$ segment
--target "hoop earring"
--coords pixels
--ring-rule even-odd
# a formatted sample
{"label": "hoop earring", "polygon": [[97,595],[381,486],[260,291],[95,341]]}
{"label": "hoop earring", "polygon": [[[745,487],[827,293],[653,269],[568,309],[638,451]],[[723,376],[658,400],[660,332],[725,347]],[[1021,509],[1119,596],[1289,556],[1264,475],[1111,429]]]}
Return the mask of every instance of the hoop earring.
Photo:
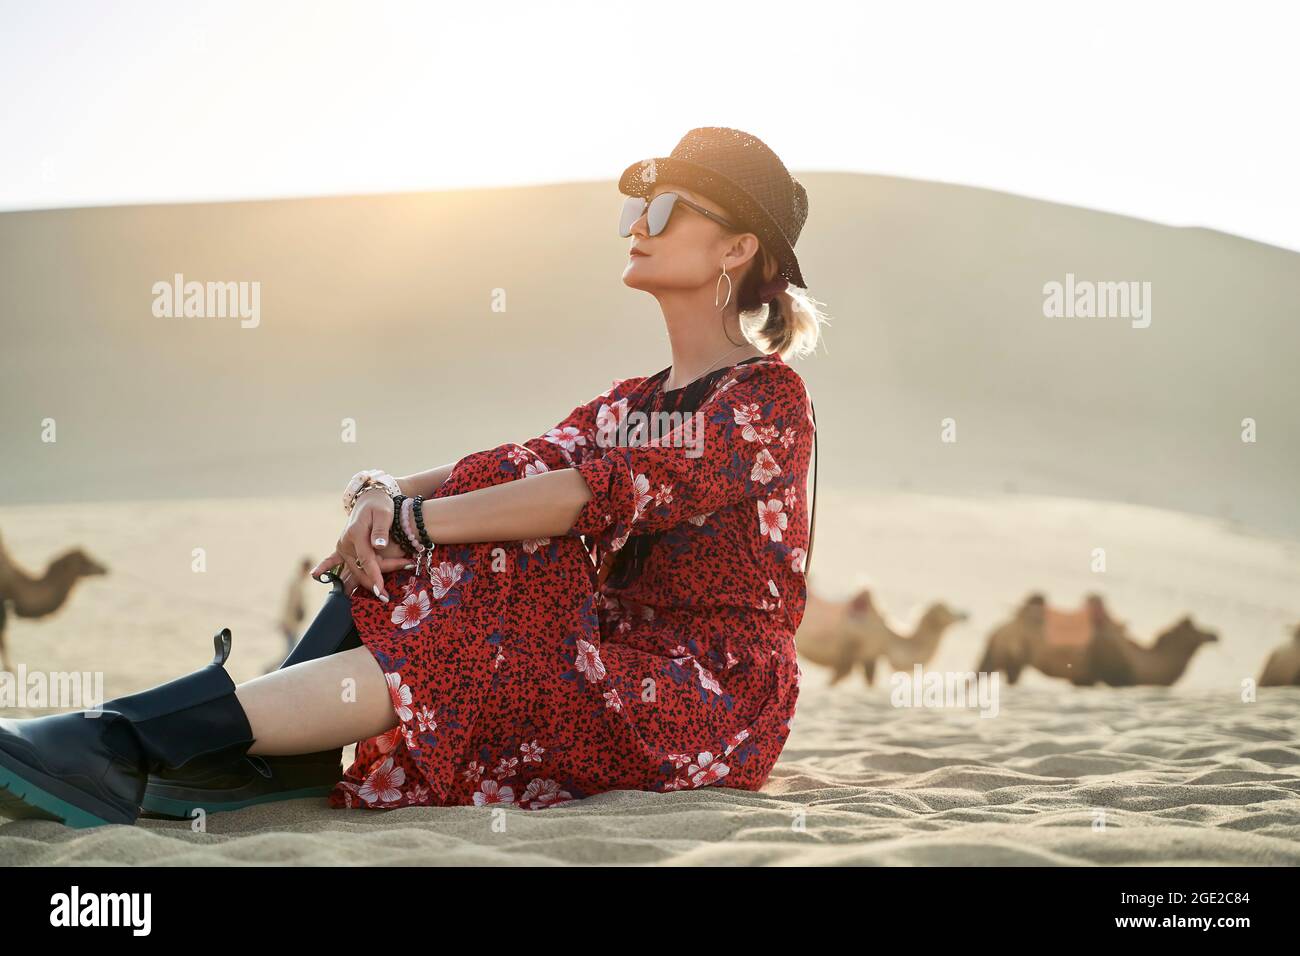
{"label": "hoop earring", "polygon": [[738,348],[751,343],[747,335],[745,335],[743,327],[740,329],[742,337],[742,342],[736,342],[731,339],[727,326],[726,316],[725,313],[721,316],[722,320],[722,328],[724,335],[730,343]]}
{"label": "hoop earring", "polygon": [[[722,265],[722,272],[715,286],[715,306],[721,310],[725,310],[730,301],[732,294],[732,280],[726,271],[725,262]],[[727,296],[725,301],[719,305],[718,300],[718,294],[721,284],[722,279],[726,278],[728,289]]]}
{"label": "hoop earring", "polygon": [[[724,261],[722,265],[722,272],[718,282],[719,287],[722,279],[726,277],[728,288],[726,300],[719,307],[722,328],[724,335],[730,344],[741,347],[747,344],[751,344],[742,324],[740,330],[742,341],[738,342],[732,340],[727,327],[727,315],[725,310],[732,296],[732,281],[726,270]],[[718,290],[715,286],[715,306],[718,306]]]}

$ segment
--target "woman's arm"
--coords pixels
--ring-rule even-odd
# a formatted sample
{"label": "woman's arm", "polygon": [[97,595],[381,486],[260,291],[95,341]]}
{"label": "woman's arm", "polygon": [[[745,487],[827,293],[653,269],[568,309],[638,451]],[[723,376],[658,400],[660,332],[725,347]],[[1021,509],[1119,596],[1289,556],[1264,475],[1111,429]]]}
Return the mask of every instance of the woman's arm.
{"label": "woman's arm", "polygon": [[[542,493],[533,486],[521,498],[515,499],[515,489],[505,493],[504,507],[495,494],[482,498],[476,495],[515,485],[511,483],[440,499],[428,500],[448,478],[456,463],[421,473],[396,479],[404,495],[424,495],[423,516],[434,542],[467,543],[495,540],[522,540],[566,534],[592,493],[576,473],[556,483],[549,483]],[[559,474],[598,452],[595,431],[599,416],[645,378],[640,376],[615,380],[609,389],[574,409],[565,419],[545,434],[520,443],[538,457],[542,465]],[[444,538],[435,535],[430,521],[442,521]],[[478,516],[490,523],[482,528],[473,528]],[[545,475],[533,475],[530,483]],[[445,504],[456,498],[455,505]]]}
{"label": "woman's arm", "polygon": [[471,543],[500,540],[519,541],[567,534],[592,496],[586,480],[576,469],[566,468],[455,495],[425,500],[422,505],[424,524],[434,543]]}
{"label": "woman's arm", "polygon": [[396,480],[403,494],[409,497],[422,496],[426,498],[430,498],[448,478],[456,463],[454,462],[427,471],[407,476],[397,477]]}

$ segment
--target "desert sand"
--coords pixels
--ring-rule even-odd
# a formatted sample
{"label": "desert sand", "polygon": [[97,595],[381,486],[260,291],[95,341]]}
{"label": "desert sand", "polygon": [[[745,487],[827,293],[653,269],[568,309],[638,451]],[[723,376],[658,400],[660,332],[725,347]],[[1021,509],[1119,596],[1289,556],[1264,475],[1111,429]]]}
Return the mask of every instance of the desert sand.
{"label": "desert sand", "polygon": [[[1173,689],[1074,688],[1030,673],[1018,687],[1000,687],[996,717],[971,709],[894,707],[887,667],[870,690],[858,676],[828,688],[825,671],[808,664],[791,737],[773,775],[760,793],[718,788],[663,794],[616,791],[543,811],[507,811],[504,833],[481,808],[415,808],[384,812],[330,809],[320,800],[300,800],[211,816],[200,834],[184,822],[156,821],[77,832],[47,821],[0,819],[0,865],[49,864],[934,864],[1300,864],[1300,688],[1261,690],[1256,701],[1243,702],[1241,689],[1300,613],[1300,546],[1240,532],[1213,519],[1126,505],[1008,495],[987,497],[827,493],[812,567],[813,584],[833,596],[870,583],[887,614],[906,627],[934,597],[969,611],[972,619],[954,627],[932,666],[956,671],[974,668],[986,633],[1033,587],[1067,607],[1095,588],[1143,638],[1187,611],[1221,635]],[[11,650],[29,669],[103,669],[108,696],[150,686],[207,662],[212,631],[230,625],[235,637],[230,670],[238,681],[257,675],[281,650],[274,623],[282,588],[298,556],[319,554],[339,532],[341,510],[332,496],[0,507],[0,525],[11,550],[35,566],[74,540],[111,567],[110,576],[84,581],[66,608],[51,620],[11,622]],[[1111,568],[1102,576],[1089,570],[1089,552],[1105,544]],[[207,571],[190,570],[194,547],[206,548]],[[309,584],[312,609],[325,587]]]}

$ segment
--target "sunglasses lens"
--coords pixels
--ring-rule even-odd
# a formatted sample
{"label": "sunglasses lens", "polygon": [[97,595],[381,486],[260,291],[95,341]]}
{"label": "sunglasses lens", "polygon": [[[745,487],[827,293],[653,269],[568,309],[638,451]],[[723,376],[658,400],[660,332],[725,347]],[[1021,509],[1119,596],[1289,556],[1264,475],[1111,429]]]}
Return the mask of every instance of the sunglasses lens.
{"label": "sunglasses lens", "polygon": [[650,236],[655,236],[661,233],[666,226],[668,222],[678,196],[674,193],[662,193],[654,198],[649,205],[649,211],[647,219],[647,231]]}
{"label": "sunglasses lens", "polygon": [[[674,193],[662,193],[648,203],[647,230],[649,236],[657,236],[666,227],[678,196]],[[619,234],[625,238],[631,235],[633,225],[647,209],[646,200],[641,197],[629,196],[625,200],[620,218]]]}
{"label": "sunglasses lens", "polygon": [[630,237],[633,225],[645,210],[645,201],[642,197],[630,196],[625,199],[620,218],[619,232],[621,237]]}

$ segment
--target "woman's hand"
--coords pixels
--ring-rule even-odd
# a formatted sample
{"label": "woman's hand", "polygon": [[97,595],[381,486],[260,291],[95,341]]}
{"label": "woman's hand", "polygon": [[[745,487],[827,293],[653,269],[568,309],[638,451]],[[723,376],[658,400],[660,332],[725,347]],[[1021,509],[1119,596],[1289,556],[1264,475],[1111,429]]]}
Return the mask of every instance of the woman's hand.
{"label": "woman's hand", "polygon": [[[390,541],[386,546],[377,553],[381,572],[385,574],[399,568],[414,568],[413,558],[405,554],[395,542]],[[362,585],[358,580],[355,565],[350,568],[346,564],[340,565],[340,572],[339,576],[344,588],[344,592],[350,596]],[[381,587],[381,595],[386,596],[386,592]]]}
{"label": "woman's hand", "polygon": [[349,596],[359,586],[365,587],[386,603],[389,599],[383,588],[383,574],[402,568],[413,562],[395,541],[388,540],[394,512],[393,501],[382,489],[368,489],[358,498],[333,552],[314,567],[311,572],[314,578],[341,564],[339,575]]}

